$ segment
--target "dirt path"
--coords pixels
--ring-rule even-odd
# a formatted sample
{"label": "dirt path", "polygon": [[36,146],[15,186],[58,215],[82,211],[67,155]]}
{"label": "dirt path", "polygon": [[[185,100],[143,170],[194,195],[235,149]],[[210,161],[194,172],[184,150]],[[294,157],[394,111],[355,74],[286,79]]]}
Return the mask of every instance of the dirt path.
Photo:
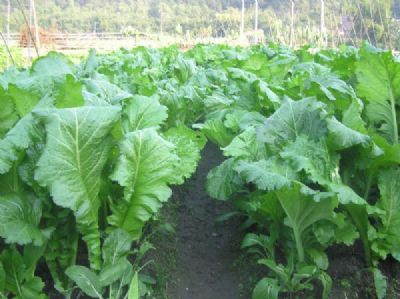
{"label": "dirt path", "polygon": [[241,280],[244,272],[235,265],[240,254],[239,245],[243,237],[238,228],[240,222],[234,221],[218,224],[214,222],[217,217],[232,210],[226,202],[219,202],[209,197],[205,192],[206,177],[209,170],[223,161],[221,153],[216,146],[209,144],[205,148],[197,171],[193,178],[187,182],[179,195],[181,203],[178,212],[177,228],[176,271],[173,288],[169,291],[169,299],[231,299],[246,298],[241,294]]}

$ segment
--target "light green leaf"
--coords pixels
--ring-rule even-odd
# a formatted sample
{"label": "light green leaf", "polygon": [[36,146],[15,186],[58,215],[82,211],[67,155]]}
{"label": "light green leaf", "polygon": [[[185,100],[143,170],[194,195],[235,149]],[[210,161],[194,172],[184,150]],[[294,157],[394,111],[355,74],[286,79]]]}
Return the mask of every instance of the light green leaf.
{"label": "light green leaf", "polygon": [[380,193],[380,197],[377,203],[377,207],[386,212],[385,216],[381,216],[382,223],[386,232],[396,238],[400,238],[400,192],[399,194],[400,186],[400,169],[396,168],[391,168],[386,170],[382,170],[379,174],[378,181],[378,185]]}
{"label": "light green leaf", "polygon": [[276,191],[275,192],[287,217],[287,222],[293,231],[297,249],[298,257],[300,261],[304,261],[303,234],[306,229],[315,223],[323,219],[328,220],[332,218],[334,214],[334,209],[336,206],[336,202],[329,196],[325,198],[322,196],[318,202],[314,199],[318,194],[300,183],[294,183],[292,188],[286,188]]}
{"label": "light green leaf", "polygon": [[132,266],[128,260],[124,258],[118,260],[113,263],[103,267],[99,275],[98,279],[101,286],[102,287],[110,286],[113,283],[119,280],[131,270],[129,269],[133,267]]}
{"label": "light green leaf", "polygon": [[42,293],[42,289],[43,289],[45,285],[41,278],[37,277],[32,277],[28,279],[27,279],[21,288],[21,292],[22,294],[20,299],[47,299],[48,297],[44,294]]}
{"label": "light green leaf", "polygon": [[330,198],[325,198],[317,202],[314,198],[318,193],[313,192],[303,185],[295,182],[292,188],[285,188],[281,190],[275,191],[280,202],[288,218],[290,226],[301,233],[314,223],[322,219],[331,219],[333,216],[333,210],[337,204]]}
{"label": "light green leaf", "polygon": [[382,299],[385,298],[387,290],[387,279],[378,268],[373,268],[372,271],[374,279],[374,283],[377,297],[378,299]]}
{"label": "light green leaf", "polygon": [[200,153],[204,146],[205,146],[206,140],[205,136],[200,132],[196,132],[182,125],[175,128],[172,128],[165,132],[164,135],[168,141],[174,144],[176,148],[176,153],[179,158],[178,162],[175,166],[174,176],[176,180],[171,180],[171,183],[176,184],[183,184],[185,180],[191,176],[196,170],[199,161],[201,157]]}
{"label": "light green leaf", "polygon": [[[33,138],[40,136],[40,132],[38,132],[34,119],[31,113],[29,113],[18,121],[14,127],[9,130],[2,140],[0,140],[0,174],[6,173],[10,170],[13,165],[13,163],[17,160],[20,153],[30,147],[33,142]],[[53,99],[50,97],[45,97],[37,104],[36,109],[45,108],[49,107],[52,103]]]}
{"label": "light green leaf", "polygon": [[131,99],[129,99],[123,109],[122,116],[123,121],[122,124],[125,132],[130,132],[146,128],[154,127],[158,127],[166,120],[168,116],[166,107],[160,104],[156,98],[136,95]]}
{"label": "light green leaf", "polygon": [[0,174],[4,174],[10,170],[13,164],[18,158],[18,154],[22,151],[26,149],[31,145],[34,134],[35,128],[34,120],[31,114],[29,114],[23,118],[10,130],[8,132],[2,140],[0,140]]}
{"label": "light green leaf", "polygon": [[321,282],[323,287],[322,298],[323,299],[328,299],[332,286],[332,278],[325,272],[321,272],[318,276],[318,278]]}
{"label": "light green leaf", "polygon": [[83,266],[73,265],[68,268],[65,272],[68,277],[73,280],[80,289],[87,295],[93,298],[97,298],[102,299],[102,288],[99,279],[95,273],[89,269]]}
{"label": "light green leaf", "polygon": [[138,273],[136,272],[133,277],[131,282],[130,285],[128,293],[128,299],[140,299],[139,290]]}
{"label": "light green leaf", "polygon": [[113,264],[114,263],[122,258],[127,257],[130,251],[132,243],[132,240],[129,234],[125,231],[121,229],[116,229],[111,232],[107,237],[104,242],[102,252],[103,260],[105,265]]}
{"label": "light green leaf", "polygon": [[[31,112],[38,103],[41,97],[40,92],[30,90],[31,86],[25,87],[21,87],[14,84],[9,84],[8,91],[9,95],[13,98],[18,115],[22,118]],[[16,81],[20,84],[24,81]]]}
{"label": "light green leaf", "polygon": [[251,127],[256,127],[260,126],[265,122],[267,118],[260,113],[255,111],[251,111],[238,109],[235,109],[230,113],[225,116],[224,126],[230,129],[235,132],[243,131]]}
{"label": "light green leaf", "polygon": [[380,222],[378,226],[377,236],[373,240],[372,249],[377,252],[382,258],[386,258],[387,254],[392,254],[396,259],[400,258],[400,197],[399,193],[400,183],[400,168],[388,168],[380,172],[378,178],[378,185],[380,193],[380,196],[375,206],[385,213],[379,215]]}
{"label": "light green leaf", "polygon": [[101,202],[98,196],[101,180],[101,173],[108,156],[111,146],[111,140],[108,136],[119,116],[119,109],[115,107],[82,107],[80,108],[39,110],[35,112],[35,117],[41,120],[46,125],[47,141],[43,153],[38,163],[35,178],[40,185],[48,187],[55,203],[60,206],[73,210],[79,227],[89,248],[89,254],[91,265],[94,269],[100,269],[100,237],[98,227],[98,209]]}
{"label": "light green leaf", "polygon": [[211,113],[224,110],[230,107],[234,102],[232,99],[230,99],[224,95],[224,93],[220,91],[216,91],[216,92],[209,96],[204,99],[204,103],[206,110],[207,111]]}
{"label": "light green leaf", "polygon": [[18,116],[15,110],[15,106],[13,101],[11,97],[7,96],[1,86],[0,87],[0,108],[1,106],[0,115],[0,138],[2,138],[6,134],[9,129],[11,129],[18,120]]}
{"label": "light green leaf", "polygon": [[87,105],[100,106],[107,106],[111,104],[114,105],[118,104],[132,97],[131,94],[121,89],[117,85],[112,84],[105,80],[100,78],[101,79],[88,79],[84,81],[84,87],[83,89],[85,97],[86,103]]}
{"label": "light green leaf", "polygon": [[271,191],[280,189],[286,186],[290,186],[292,181],[292,180],[296,179],[296,175],[294,171],[283,161],[272,158],[267,160],[261,160],[256,162],[252,162],[240,161],[234,169],[238,172],[245,181],[249,183],[254,183],[258,189],[262,190]]}
{"label": "light green leaf", "polygon": [[207,137],[210,140],[214,143],[222,147],[227,146],[232,140],[235,136],[225,127],[223,121],[219,119],[213,119],[207,121],[202,125],[201,129]]}
{"label": "light green leaf", "polygon": [[37,245],[41,245],[44,239],[38,226],[41,218],[41,207],[40,200],[29,196],[24,197],[15,195],[9,195],[5,197],[0,197],[0,236],[4,238],[7,243],[16,243],[20,245],[24,245],[33,242]]}
{"label": "light green leaf", "polygon": [[281,289],[278,280],[270,278],[264,278],[258,282],[254,290],[253,289],[252,299],[278,299],[279,293]]}
{"label": "light green leaf", "polygon": [[55,105],[58,108],[68,108],[79,107],[84,105],[84,99],[82,93],[82,83],[78,80],[73,76],[73,75],[69,74],[65,76],[65,81],[56,85],[56,89],[54,97],[56,98]]}
{"label": "light green leaf", "polygon": [[342,123],[346,126],[363,134],[367,134],[367,130],[365,126],[366,125],[364,121],[361,116],[362,113],[364,108],[363,102],[358,99],[353,101],[347,109],[343,112]]}
{"label": "light green leaf", "polygon": [[317,141],[312,140],[305,136],[299,136],[295,141],[288,144],[280,154],[282,158],[289,162],[293,167],[295,171],[299,171],[304,170],[312,181],[317,183],[324,184],[327,182],[338,180],[337,170],[339,163],[339,155],[330,152],[324,138]]}
{"label": "light green leaf", "polygon": [[6,275],[3,264],[0,260],[0,293],[2,293],[4,291],[6,283]]}
{"label": "light green leaf", "polygon": [[372,139],[367,135],[361,133],[347,127],[334,118],[329,118],[331,119],[327,119],[327,124],[329,132],[330,144],[332,145],[332,149],[340,150],[344,149],[349,148],[356,145],[361,145],[365,147],[369,145]]}
{"label": "light green leaf", "polygon": [[74,71],[74,67],[73,65],[64,54],[55,52],[49,52],[47,55],[36,59],[32,65],[32,71],[33,75],[37,75],[49,77],[64,76],[62,75],[72,74]]}
{"label": "light green leaf", "polygon": [[326,125],[323,119],[324,109],[323,111],[324,105],[313,98],[307,98],[302,100],[296,101],[286,98],[284,102],[278,110],[267,119],[263,126],[259,127],[257,130],[257,135],[260,140],[270,145],[273,149],[278,150],[282,145],[294,140],[301,135],[306,135],[312,140],[317,140],[326,135],[327,130]]}
{"label": "light green leaf", "polygon": [[392,144],[398,143],[398,124],[399,122],[396,107],[399,103],[400,99],[400,64],[394,61],[393,54],[389,51],[381,51],[369,45],[364,45],[360,51],[360,59],[356,64],[356,74],[358,82],[357,89],[358,95],[368,101],[366,112],[370,127],[378,127],[378,131]]}
{"label": "light green leaf", "polygon": [[271,89],[267,83],[261,80],[256,80],[254,84],[257,91],[260,97],[264,100],[263,102],[263,106],[268,107],[278,107],[281,105],[281,101],[278,95],[274,92]]}
{"label": "light green leaf", "polygon": [[316,266],[320,269],[325,270],[328,268],[329,262],[327,254],[324,251],[313,248],[309,248],[307,251],[308,254],[311,258]]}
{"label": "light green leaf", "polygon": [[223,148],[224,155],[233,157],[238,158],[246,158],[252,160],[257,160],[261,159],[266,158],[266,150],[265,145],[258,141],[256,137],[256,132],[255,128],[251,127],[235,137],[229,145]]}
{"label": "light green leaf", "polygon": [[112,209],[113,212],[109,219],[110,224],[123,229],[130,233],[134,239],[138,239],[141,235],[141,230],[144,225],[161,207],[163,202],[167,201],[171,195],[171,190],[167,184],[174,180],[173,171],[178,159],[174,152],[174,145],[165,140],[153,129],[145,129],[129,133],[125,137],[120,146],[120,156],[113,172],[111,175],[111,179],[119,183],[124,189],[124,199],[116,202]]}
{"label": "light green leaf", "polygon": [[206,189],[209,195],[214,198],[221,200],[225,200],[229,199],[231,195],[240,190],[243,184],[242,180],[238,174],[234,169],[236,161],[232,159],[225,160],[222,164],[211,170],[208,174],[207,178]]}

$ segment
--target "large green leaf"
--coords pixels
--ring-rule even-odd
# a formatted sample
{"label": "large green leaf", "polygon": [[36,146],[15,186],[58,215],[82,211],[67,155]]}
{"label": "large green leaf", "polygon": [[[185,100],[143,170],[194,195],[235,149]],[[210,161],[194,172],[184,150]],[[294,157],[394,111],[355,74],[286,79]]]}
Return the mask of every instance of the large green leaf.
{"label": "large green leaf", "polygon": [[258,282],[254,290],[253,289],[252,299],[278,299],[281,288],[279,283],[278,280],[270,278],[264,278]]}
{"label": "large green leaf", "polygon": [[179,162],[175,165],[175,169],[174,174],[175,180],[171,180],[171,183],[178,184],[183,184],[185,180],[191,176],[195,171],[197,167],[199,161],[201,157],[200,152],[204,147],[207,140],[204,135],[200,132],[196,132],[182,125],[175,128],[169,129],[164,135],[169,142],[173,143],[176,147],[176,153],[179,158]]}
{"label": "large green leaf", "polygon": [[378,184],[380,192],[380,197],[377,203],[377,207],[386,212],[385,216],[382,219],[382,223],[384,227],[386,232],[396,238],[396,236],[400,236],[400,192],[399,194],[400,186],[400,169],[396,168],[391,168],[380,172]]}
{"label": "large green leaf", "polygon": [[[10,170],[14,163],[18,158],[21,152],[22,152],[32,145],[33,139],[39,135],[32,113],[28,113],[16,123],[14,127],[10,129],[4,137],[4,138],[0,140],[0,174],[6,173]],[[35,108],[39,109],[49,107],[54,100],[50,97],[45,97],[39,102]]]}
{"label": "large green leaf", "polygon": [[121,229],[116,229],[111,232],[107,237],[104,242],[102,252],[103,260],[105,265],[114,263],[118,260],[128,255],[131,249],[132,240],[129,234],[125,231]]}
{"label": "large green leaf", "polygon": [[223,152],[225,156],[229,156],[237,158],[242,158],[246,159],[255,160],[266,158],[266,149],[264,144],[259,141],[256,137],[256,131],[254,127],[249,127],[243,132],[235,137],[229,145],[223,148]]}
{"label": "large green leaf", "polygon": [[136,272],[133,277],[129,287],[128,296],[127,298],[130,299],[140,299],[139,290],[138,273]]}
{"label": "large green leaf", "polygon": [[109,134],[119,116],[119,108],[110,107],[87,107],[63,109],[49,109],[36,111],[34,115],[45,124],[47,135],[47,141],[42,156],[38,162],[35,178],[42,186],[48,187],[55,203],[60,206],[70,209],[74,211],[79,229],[84,234],[84,239],[88,245],[92,267],[96,269],[100,268],[100,237],[98,229],[98,209],[101,202],[98,196],[101,180],[101,174],[112,144]]}
{"label": "large green leaf", "polygon": [[235,136],[225,127],[223,121],[219,119],[213,119],[206,121],[201,127],[201,129],[210,141],[222,147],[227,146],[232,140]]}
{"label": "large green leaf", "polygon": [[5,289],[6,279],[6,275],[3,264],[2,264],[0,260],[0,294],[3,293],[4,289]]}
{"label": "large green leaf", "polygon": [[324,219],[328,220],[332,218],[334,214],[334,210],[336,203],[329,194],[321,194],[313,191],[300,183],[294,183],[291,188],[284,188],[275,192],[287,217],[287,224],[291,227],[293,231],[297,249],[298,257],[300,261],[304,261],[304,249],[303,247],[304,243],[303,234],[308,227],[319,221]]}
{"label": "large green leaf", "polygon": [[360,51],[360,59],[356,64],[356,73],[358,82],[357,91],[359,96],[367,100],[366,115],[371,126],[377,127],[379,132],[391,143],[398,143],[398,118],[396,106],[400,104],[400,64],[394,60],[391,52],[379,50],[369,45],[364,45]]}
{"label": "large green leaf", "polygon": [[121,89],[117,86],[109,82],[103,78],[92,79],[84,80],[84,85],[83,92],[84,90],[85,100],[87,105],[100,106],[107,106],[111,104],[114,105],[118,104],[123,101],[132,97],[131,94]]}
{"label": "large green leaf", "polygon": [[326,183],[328,181],[337,180],[337,171],[339,159],[338,155],[330,152],[327,144],[323,138],[317,141],[312,140],[305,136],[298,136],[295,141],[288,144],[280,154],[282,158],[283,158],[291,163],[295,170],[298,171],[304,170],[311,181],[322,184]]}
{"label": "large green leaf", "polygon": [[0,260],[4,266],[5,278],[5,289],[15,295],[15,296],[11,298],[20,299],[44,299],[48,298],[42,291],[44,284],[39,277],[33,276],[33,272],[30,271],[29,266],[25,263],[26,255],[22,256],[15,248],[10,248],[2,251],[0,256]]}
{"label": "large green leaf", "polygon": [[23,118],[10,130],[8,132],[0,142],[0,174],[8,172],[11,168],[13,164],[18,158],[19,153],[29,147],[31,143],[34,132],[34,120],[31,114],[29,114]]}
{"label": "large green leaf", "polygon": [[[15,79],[11,81],[8,87],[8,92],[15,102],[16,110],[21,117],[23,117],[32,111],[42,97],[46,96],[52,92],[56,95],[60,92],[59,88],[67,82],[67,76],[72,77],[74,69],[73,65],[63,54],[51,52],[47,55],[39,58],[32,64],[31,70],[19,73]],[[77,99],[71,99],[73,103]]]}
{"label": "large green leaf", "polygon": [[399,192],[400,188],[400,168],[390,168],[382,171],[379,174],[378,181],[378,185],[380,193],[380,197],[375,205],[385,213],[380,215],[380,224],[378,228],[377,234],[373,241],[372,249],[381,257],[385,259],[388,254],[392,254],[396,259],[400,260],[400,196]]}
{"label": "large green leaf", "polygon": [[302,100],[296,101],[286,98],[284,102],[278,110],[266,120],[263,126],[257,129],[258,138],[262,141],[268,144],[273,148],[278,149],[284,144],[288,142],[293,141],[300,135],[305,135],[314,140],[317,140],[326,135],[327,130],[325,121],[323,119],[324,112],[322,103],[318,102],[313,98],[307,98]]}
{"label": "large green leaf", "polygon": [[376,293],[378,299],[382,299],[385,298],[387,291],[387,279],[383,273],[377,268],[376,268],[371,269],[371,270],[373,274]]}
{"label": "large green leaf", "polygon": [[73,265],[66,270],[66,275],[75,282],[80,289],[87,295],[93,298],[97,298],[102,299],[102,287],[100,281],[98,277],[94,272],[87,268],[83,266]]}
{"label": "large green leaf", "polygon": [[154,127],[158,127],[166,120],[168,116],[167,112],[167,108],[159,103],[157,99],[153,97],[148,97],[135,95],[131,100],[130,98],[123,110],[122,114],[123,118],[123,125],[125,132],[129,132],[146,128]]}
{"label": "large green leaf", "polygon": [[295,171],[286,163],[284,161],[272,158],[267,160],[261,160],[256,162],[252,162],[240,161],[234,169],[249,183],[254,183],[258,189],[263,190],[271,191],[280,189],[286,186],[290,186],[292,181],[297,178]]}
{"label": "large green leaf", "polygon": [[225,200],[229,199],[231,195],[240,190],[243,184],[242,180],[239,175],[234,169],[236,165],[236,161],[232,158],[226,160],[220,165],[210,171],[207,177],[206,189],[209,195],[214,198],[221,200]]}
{"label": "large green leaf", "polygon": [[356,194],[352,188],[344,184],[339,174],[339,155],[329,149],[328,145],[324,139],[317,141],[311,140],[304,136],[301,136],[294,142],[288,144],[281,153],[282,158],[287,159],[296,171],[304,170],[307,175],[308,180],[319,184],[327,189],[327,191],[334,192],[342,204],[348,204],[350,203],[363,205],[367,203],[357,194]]}
{"label": "large green leaf", "polygon": [[160,136],[155,130],[150,128],[133,132],[126,134],[120,146],[120,156],[111,177],[115,181],[124,187],[124,198],[117,201],[113,206],[113,212],[109,219],[110,224],[123,229],[130,233],[133,238],[137,239],[141,236],[141,232],[144,225],[161,206],[171,195],[171,190],[167,185],[173,180],[174,166],[178,161],[178,157],[174,154],[174,145],[168,142]]}
{"label": "large green leaf", "polygon": [[4,238],[7,243],[16,243],[20,245],[24,245],[33,242],[37,245],[39,245],[45,240],[38,226],[41,218],[41,205],[39,200],[30,196],[14,195],[7,195],[9,196],[0,197],[0,236]]}
{"label": "large green leaf", "polygon": [[8,130],[11,129],[18,119],[18,116],[15,110],[15,105],[12,99],[12,98],[7,95],[6,94],[2,87],[0,85],[0,104],[1,108],[0,113],[0,138],[4,138],[3,137]]}
{"label": "large green leaf", "polygon": [[332,118],[327,120],[327,124],[329,132],[330,145],[332,146],[332,149],[340,150],[344,149],[349,148],[356,145],[361,145],[365,147],[369,145],[371,141],[371,139],[369,136],[349,128],[334,118]]}

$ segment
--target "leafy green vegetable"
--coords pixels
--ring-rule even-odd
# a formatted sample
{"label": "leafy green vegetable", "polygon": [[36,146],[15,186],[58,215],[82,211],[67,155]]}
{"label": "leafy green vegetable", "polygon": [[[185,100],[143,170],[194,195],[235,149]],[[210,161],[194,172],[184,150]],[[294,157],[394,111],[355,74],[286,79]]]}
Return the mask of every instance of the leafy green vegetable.
{"label": "leafy green vegetable", "polygon": [[396,62],[390,52],[379,50],[367,44],[360,49],[360,59],[356,64],[356,73],[358,82],[357,91],[359,96],[365,98],[367,102],[366,113],[371,126],[377,129],[391,144],[398,144],[398,119],[396,105],[399,105],[400,91],[400,64]]}
{"label": "leafy green vegetable", "polygon": [[101,265],[100,258],[100,237],[98,225],[98,210],[101,203],[99,196],[101,174],[112,145],[110,138],[106,138],[119,116],[119,109],[112,107],[84,107],[79,108],[44,110],[36,110],[34,115],[46,125],[47,141],[42,155],[38,163],[35,179],[43,186],[48,187],[55,203],[60,206],[71,209],[75,214],[79,230],[84,234],[84,239],[88,245],[91,264],[94,269],[100,269]]}
{"label": "leafy green vegetable", "polygon": [[7,243],[15,243],[20,245],[24,245],[33,242],[37,245],[41,245],[44,241],[44,237],[39,228],[39,223],[42,211],[40,200],[36,198],[28,196],[9,195],[5,197],[0,197],[0,220],[1,224],[0,229],[0,236],[4,238]]}
{"label": "leafy green vegetable", "polygon": [[178,158],[174,152],[174,145],[165,140],[153,129],[145,129],[126,134],[120,146],[120,155],[115,168],[111,176],[112,180],[118,182],[124,189],[124,198],[113,204],[112,209],[113,213],[109,218],[110,224],[122,228],[131,234],[134,239],[138,239],[141,235],[141,231],[144,225],[151,217],[171,195],[171,189],[167,186],[173,178],[173,169],[170,165],[174,165],[178,162]]}

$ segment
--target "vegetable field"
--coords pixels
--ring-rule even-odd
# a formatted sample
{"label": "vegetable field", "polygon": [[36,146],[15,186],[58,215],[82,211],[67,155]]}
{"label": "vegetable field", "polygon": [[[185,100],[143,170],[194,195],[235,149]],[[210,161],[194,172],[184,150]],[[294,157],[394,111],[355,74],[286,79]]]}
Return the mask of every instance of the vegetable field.
{"label": "vegetable field", "polygon": [[[208,173],[203,189],[222,206],[227,205],[232,211],[221,209],[218,221],[227,226],[235,218],[245,236],[237,246],[248,258],[247,266],[254,267],[255,283],[246,287],[252,291],[246,298],[259,299],[293,298],[399,298],[399,284],[396,280],[400,258],[400,155],[399,134],[400,62],[389,52],[365,44],[359,49],[350,47],[316,52],[306,48],[295,50],[276,45],[239,48],[217,45],[198,45],[184,53],[174,47],[162,49],[138,48],[101,55],[92,50],[79,64],[74,64],[64,55],[53,52],[36,60],[29,69],[10,68],[0,75],[0,298],[36,299],[41,298],[86,298],[121,299],[156,298],[154,282],[144,272],[148,264],[148,252],[158,250],[148,240],[160,212],[179,185],[184,186],[195,172],[207,142],[212,143],[223,153],[223,161]],[[343,252],[360,260],[354,275],[363,277],[364,285],[347,293],[332,293],[332,285],[345,283],[339,275],[331,273],[332,252]],[[194,220],[191,230],[211,227],[200,223],[217,219]],[[191,222],[189,213],[183,223]]]}

